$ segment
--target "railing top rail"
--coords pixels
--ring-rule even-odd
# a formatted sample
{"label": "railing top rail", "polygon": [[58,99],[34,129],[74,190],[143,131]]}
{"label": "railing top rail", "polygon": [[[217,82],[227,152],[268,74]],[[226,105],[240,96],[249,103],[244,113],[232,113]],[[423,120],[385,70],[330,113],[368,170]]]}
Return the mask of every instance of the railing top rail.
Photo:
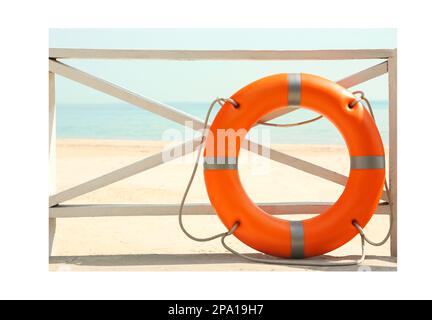
{"label": "railing top rail", "polygon": [[338,60],[361,59],[387,59],[396,55],[396,49],[364,49],[332,50],[135,50],[113,49],[88,49],[66,48],[49,48],[49,57],[53,59],[142,59],[165,60],[184,60],[188,61],[201,60]]}

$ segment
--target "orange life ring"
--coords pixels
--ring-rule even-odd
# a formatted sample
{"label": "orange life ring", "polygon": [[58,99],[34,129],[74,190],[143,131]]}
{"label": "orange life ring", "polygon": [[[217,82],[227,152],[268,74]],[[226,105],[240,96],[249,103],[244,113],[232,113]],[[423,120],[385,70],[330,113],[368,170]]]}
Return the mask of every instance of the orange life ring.
{"label": "orange life ring", "polygon": [[[241,241],[251,247],[266,254],[282,257],[299,258],[315,256],[327,253],[341,246],[353,238],[358,232],[351,222],[355,220],[363,228],[372,216],[378,204],[383,188],[385,176],[385,161],[383,145],[377,128],[370,114],[360,102],[350,106],[356,99],[354,95],[341,86],[329,80],[311,74],[276,74],[253,82],[240,90],[231,97],[239,105],[237,109],[229,102],[225,103],[215,118],[210,128],[211,138],[206,141],[204,157],[204,174],[207,191],[212,205],[225,226],[230,230],[236,222],[240,223],[234,234]],[[228,134],[220,134],[224,132],[242,130],[246,132],[268,113],[290,105],[296,105],[310,109],[328,118],[338,129],[346,142],[350,156],[351,165],[348,180],[344,191],[332,207],[319,215],[303,221],[289,221],[275,217],[262,210],[249,198],[241,184],[237,168],[237,161],[244,134],[238,135],[233,146]]]}

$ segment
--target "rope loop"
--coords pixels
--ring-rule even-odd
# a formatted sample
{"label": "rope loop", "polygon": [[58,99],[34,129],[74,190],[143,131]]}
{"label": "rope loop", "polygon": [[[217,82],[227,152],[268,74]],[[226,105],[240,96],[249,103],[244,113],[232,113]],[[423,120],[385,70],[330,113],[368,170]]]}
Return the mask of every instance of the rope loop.
{"label": "rope loop", "polygon": [[[391,198],[390,191],[386,177],[384,181],[384,186],[388,201],[386,202],[389,204],[390,208],[389,228],[385,237],[381,241],[377,242],[372,241],[365,235],[364,231],[360,226],[357,221],[353,221],[353,224],[364,238],[367,243],[373,246],[381,246],[385,244],[388,240],[390,238],[393,225],[393,203]],[[350,105],[351,108],[359,102],[365,102],[366,105],[374,121],[376,121],[371,103],[365,95],[363,91],[358,90],[353,92],[353,95],[359,95]]]}
{"label": "rope loop", "polygon": [[[183,223],[183,213],[184,205],[196,174],[201,157],[202,149],[207,137],[208,132],[206,130],[202,136],[201,142],[199,146],[197,151],[197,155],[192,173],[190,177],[182,199],[180,205],[178,215],[178,219],[179,225],[184,234],[191,239],[198,242],[204,242],[213,240],[222,237],[230,235],[235,232],[239,224],[240,223],[236,222],[230,231],[203,238],[199,238],[193,235],[187,231]],[[239,108],[239,104],[231,98],[216,98],[210,105],[205,118],[204,123],[204,128],[207,128],[210,116],[214,106],[218,103],[221,107],[227,102],[231,103],[235,108]]]}
{"label": "rope loop", "polygon": [[[348,104],[349,108],[352,109],[357,103],[361,102],[365,99],[365,95],[363,91],[358,90],[351,93],[355,96],[355,100],[354,100]],[[358,95],[360,96],[357,96]]]}
{"label": "rope loop", "polygon": [[226,103],[230,103],[236,109],[240,107],[239,103],[234,100],[235,99],[229,98],[219,98],[219,97],[215,99],[221,107]]}

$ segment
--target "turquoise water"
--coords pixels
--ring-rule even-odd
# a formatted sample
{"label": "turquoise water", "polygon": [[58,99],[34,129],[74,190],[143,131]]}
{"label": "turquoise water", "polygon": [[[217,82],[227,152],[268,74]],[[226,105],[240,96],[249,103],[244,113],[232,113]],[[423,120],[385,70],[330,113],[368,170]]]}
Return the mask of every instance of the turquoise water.
{"label": "turquoise water", "polygon": [[[178,129],[181,134],[185,135],[184,127],[134,106],[126,104],[105,104],[101,105],[67,104],[57,104],[57,136],[61,138],[139,140],[162,140],[164,130]],[[304,144],[344,144],[343,139],[333,125],[324,118],[319,121],[298,127],[286,128],[277,128],[261,127],[253,129],[253,134],[264,136],[262,130],[270,130],[265,134],[270,137],[270,143]],[[375,116],[384,144],[388,145],[388,122],[387,118],[388,106],[387,101],[372,101]],[[197,103],[171,102],[167,104],[203,119],[208,109],[209,102]],[[275,120],[279,123],[295,122],[305,120],[316,115],[310,111],[302,109],[289,114]]]}

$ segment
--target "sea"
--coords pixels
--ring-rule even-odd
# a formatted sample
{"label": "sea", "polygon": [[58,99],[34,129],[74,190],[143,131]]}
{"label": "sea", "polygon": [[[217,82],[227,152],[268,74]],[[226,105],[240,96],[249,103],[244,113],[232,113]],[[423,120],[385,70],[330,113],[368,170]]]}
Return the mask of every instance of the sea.
{"label": "sea", "polygon": [[[57,108],[56,120],[57,138],[99,139],[122,140],[185,140],[191,133],[182,126],[178,124],[135,106],[123,103],[111,104],[70,104],[58,103]],[[262,136],[271,143],[284,144],[310,144],[341,145],[345,144],[342,137],[332,123],[324,118],[315,122],[295,127],[281,128],[258,126],[251,130],[251,139],[259,141]],[[388,146],[388,101],[371,101],[377,125],[384,144]],[[180,110],[198,117],[204,119],[209,106],[209,102],[168,102],[167,104]],[[279,123],[292,123],[306,120],[317,115],[311,111],[304,109],[300,109],[272,121]],[[214,110],[212,118],[218,111]]]}

